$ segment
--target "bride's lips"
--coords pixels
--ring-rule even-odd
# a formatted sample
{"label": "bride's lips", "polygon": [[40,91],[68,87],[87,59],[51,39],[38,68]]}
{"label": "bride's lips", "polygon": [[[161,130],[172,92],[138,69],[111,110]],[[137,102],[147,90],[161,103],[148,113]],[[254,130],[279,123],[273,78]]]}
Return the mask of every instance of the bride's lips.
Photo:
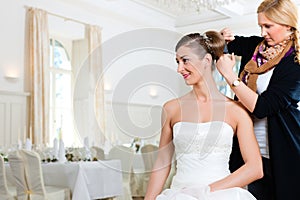
{"label": "bride's lips", "polygon": [[189,74],[182,74],[183,78],[186,79],[191,75]]}

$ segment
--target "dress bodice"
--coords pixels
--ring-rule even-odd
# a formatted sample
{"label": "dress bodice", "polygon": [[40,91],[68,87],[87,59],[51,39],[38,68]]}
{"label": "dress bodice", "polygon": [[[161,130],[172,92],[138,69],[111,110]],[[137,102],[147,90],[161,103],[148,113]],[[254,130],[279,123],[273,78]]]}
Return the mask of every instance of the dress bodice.
{"label": "dress bodice", "polygon": [[177,122],[173,127],[173,140],[175,148],[176,160],[177,163],[176,168],[176,173],[173,179],[171,187],[176,188],[186,187],[190,185],[201,184],[210,184],[210,183],[223,178],[230,174],[228,163],[232,145],[233,130],[231,126],[225,122],[221,121],[213,121],[211,122],[202,123],[182,122]]}

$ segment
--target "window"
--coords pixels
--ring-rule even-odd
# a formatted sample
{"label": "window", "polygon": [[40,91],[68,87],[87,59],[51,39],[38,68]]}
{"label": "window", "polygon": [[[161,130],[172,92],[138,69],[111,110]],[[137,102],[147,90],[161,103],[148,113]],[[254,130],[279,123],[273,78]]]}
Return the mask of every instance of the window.
{"label": "window", "polygon": [[75,135],[73,119],[72,114],[72,98],[73,76],[73,72],[69,54],[63,43],[54,38],[50,38],[50,70],[49,68],[50,75],[50,96],[49,125],[50,130],[49,133],[49,140],[51,144],[55,137],[59,139],[61,138],[64,140],[65,146],[72,146],[75,142]]}
{"label": "window", "polygon": [[[217,69],[215,69],[213,73],[214,78],[217,84],[217,86],[220,92],[227,96],[231,98],[234,98],[234,94],[231,89],[229,85],[227,83],[224,77],[219,73]],[[233,66],[233,71],[237,74],[238,74],[241,58],[242,57],[236,56],[236,63],[234,67]]]}

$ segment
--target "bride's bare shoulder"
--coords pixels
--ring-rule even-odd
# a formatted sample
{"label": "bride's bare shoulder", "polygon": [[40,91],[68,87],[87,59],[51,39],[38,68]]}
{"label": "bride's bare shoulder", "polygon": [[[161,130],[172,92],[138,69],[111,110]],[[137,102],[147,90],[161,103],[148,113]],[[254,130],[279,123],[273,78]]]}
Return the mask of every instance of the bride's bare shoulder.
{"label": "bride's bare shoulder", "polygon": [[174,110],[175,108],[175,110],[180,108],[180,104],[181,105],[190,98],[189,96],[191,95],[188,93],[180,97],[172,99],[163,104],[164,109],[170,109]]}
{"label": "bride's bare shoulder", "polygon": [[249,114],[247,110],[242,104],[241,102],[230,99],[228,101],[227,99],[228,104],[227,104],[229,108],[230,109],[226,109],[228,110],[230,115],[237,116],[244,116],[248,117],[249,115]]}
{"label": "bride's bare shoulder", "polygon": [[180,103],[180,99],[178,98],[170,100],[165,103],[164,104],[163,106],[164,110],[169,111],[175,110],[175,109],[179,107]]}

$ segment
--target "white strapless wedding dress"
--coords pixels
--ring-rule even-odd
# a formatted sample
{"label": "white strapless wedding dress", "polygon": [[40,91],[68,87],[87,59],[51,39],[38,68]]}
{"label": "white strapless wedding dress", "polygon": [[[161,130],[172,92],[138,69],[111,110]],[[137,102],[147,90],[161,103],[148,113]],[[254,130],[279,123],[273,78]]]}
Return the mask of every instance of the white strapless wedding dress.
{"label": "white strapless wedding dress", "polygon": [[222,121],[215,121],[204,123],[178,122],[173,126],[173,141],[175,146],[176,162],[176,174],[174,175],[170,189],[164,190],[155,200],[255,200],[255,197],[251,193],[244,189],[238,187],[210,192],[208,185],[229,175],[229,157],[231,152],[233,133],[232,127],[228,124]]}

